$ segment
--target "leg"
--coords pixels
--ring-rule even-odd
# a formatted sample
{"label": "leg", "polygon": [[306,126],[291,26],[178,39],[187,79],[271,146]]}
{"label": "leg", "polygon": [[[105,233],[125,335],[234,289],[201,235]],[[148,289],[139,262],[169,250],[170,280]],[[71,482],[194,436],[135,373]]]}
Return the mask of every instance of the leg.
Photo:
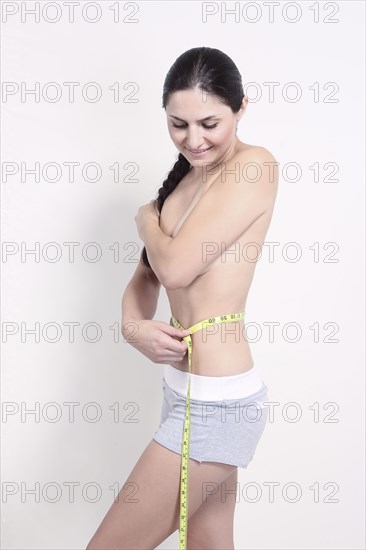
{"label": "leg", "polygon": [[[170,535],[179,528],[179,490],[181,455],[172,451],[152,440],[143,452],[129,476],[117,499],[112,504],[105,517],[87,546],[87,550],[110,549],[119,550],[154,549]],[[189,484],[188,517],[189,519],[202,504],[202,488],[205,483],[218,484],[225,480],[236,467],[214,462],[206,462],[200,463],[190,458],[189,465]]]}
{"label": "leg", "polygon": [[235,467],[234,471],[223,481],[221,485],[215,487],[211,494],[207,498],[189,520],[188,529],[188,550],[234,550],[233,528],[236,499],[238,469]]}

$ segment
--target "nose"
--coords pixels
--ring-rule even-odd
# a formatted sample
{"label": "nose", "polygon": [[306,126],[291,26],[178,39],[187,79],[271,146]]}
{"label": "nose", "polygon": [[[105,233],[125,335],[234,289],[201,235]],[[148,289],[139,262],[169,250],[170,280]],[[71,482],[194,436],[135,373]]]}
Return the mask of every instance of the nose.
{"label": "nose", "polygon": [[197,150],[198,149],[203,148],[204,144],[202,142],[202,138],[201,134],[200,129],[192,127],[188,128],[186,136],[186,145],[189,149],[193,150]]}

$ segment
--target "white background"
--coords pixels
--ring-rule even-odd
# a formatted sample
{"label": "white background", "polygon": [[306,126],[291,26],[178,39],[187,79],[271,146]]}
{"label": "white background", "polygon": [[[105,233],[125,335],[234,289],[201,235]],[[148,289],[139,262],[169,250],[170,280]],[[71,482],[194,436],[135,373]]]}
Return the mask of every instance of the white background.
{"label": "white background", "polygon": [[[133,221],[139,206],[154,198],[178,154],[169,138],[161,99],[164,77],[176,58],[187,49],[201,45],[219,48],[230,56],[238,67],[250,102],[237,132],[241,141],[267,147],[280,163],[281,175],[275,210],[247,303],[246,318],[253,356],[269,389],[271,400],[279,403],[247,471],[239,469],[240,495],[235,516],[235,544],[237,549],[364,549],[364,371],[364,238],[364,2],[297,2],[298,21],[293,3],[277,2],[272,22],[268,2],[253,2],[245,15],[246,2],[226,2],[238,15],[225,15],[225,3],[210,3],[211,14],[204,23],[202,2],[154,2],[120,3],[120,21],[113,22],[112,2],[99,2],[100,20],[91,24],[96,12],[92,5],[82,14],[85,2],[75,7],[74,23],[64,2],[58,2],[59,21],[49,22],[56,17],[55,3],[39,3],[39,20],[21,10],[35,8],[35,2],[2,2],[2,171],[3,304],[2,309],[2,548],[7,549],[84,549],[115,497],[112,486],[119,490],[158,426],[160,416],[162,365],[153,364],[119,337],[122,294],[135,269],[142,247]],[[93,81],[103,90],[99,101],[89,103],[80,91]],[[163,287],[155,318],[169,323],[170,311]],[[86,163],[97,163],[102,171],[98,181],[88,181],[81,172]],[[88,323],[98,323],[102,335],[96,343],[86,341],[97,334],[92,327],[82,334]],[[50,161],[60,166],[59,180],[51,181],[57,171],[41,172]],[[178,531],[158,548],[178,548]],[[53,103],[55,88],[46,90],[49,82],[57,83],[62,96]],[[76,402],[74,423],[69,421],[67,402]],[[65,82],[78,82],[72,103]],[[103,418],[91,423],[96,410],[88,404],[98,403]],[[113,182],[112,164],[120,165],[120,182]],[[78,162],[73,182],[65,162]],[[116,103],[110,87],[119,82],[121,96]],[[132,82],[137,84],[134,104],[127,101]],[[96,242],[103,256],[93,263],[95,249],[87,244]],[[291,423],[296,408],[285,405],[295,401],[302,417]],[[119,422],[113,422],[112,404],[119,403]],[[72,262],[66,243],[78,242]],[[40,163],[40,177],[21,170],[25,171]],[[67,323],[78,323],[72,342]],[[20,92],[40,87],[40,97]],[[277,482],[272,503],[267,484]],[[95,491],[89,484],[100,487],[101,497],[94,503]],[[269,96],[269,83],[276,83],[273,99]],[[315,422],[314,403],[319,403],[319,419]],[[129,162],[137,167],[131,183]],[[295,87],[285,88],[295,82],[299,100],[293,102]],[[76,483],[74,498],[70,498],[70,483]],[[294,503],[295,491],[288,483],[296,484],[299,499]],[[276,323],[272,341],[268,323]],[[25,411],[39,408],[39,417]],[[275,243],[273,261],[268,244]],[[38,336],[26,331],[37,327]]]}

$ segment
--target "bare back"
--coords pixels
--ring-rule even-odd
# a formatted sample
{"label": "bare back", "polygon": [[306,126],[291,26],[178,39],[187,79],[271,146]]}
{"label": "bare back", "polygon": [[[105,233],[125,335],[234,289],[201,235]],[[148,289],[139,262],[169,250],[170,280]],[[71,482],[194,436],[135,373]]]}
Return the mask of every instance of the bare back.
{"label": "bare back", "polygon": [[[222,249],[222,253],[187,287],[175,289],[166,289],[171,311],[175,318],[186,328],[204,319],[215,316],[245,311],[247,298],[257,262],[272,216],[277,186],[276,180],[273,196],[273,206],[244,231],[232,246],[226,248],[225,243],[214,243]],[[192,335],[192,373],[210,376],[229,376],[248,371],[254,363],[248,343],[245,338],[245,315],[244,320],[233,323],[217,325],[197,332]],[[203,182],[201,176],[198,182],[188,173],[164,202],[160,217],[160,227],[165,234],[173,238],[177,235],[184,221],[203,195],[221,173],[219,171]],[[225,161],[227,170],[233,169],[238,151],[247,158],[246,162],[250,162],[251,152],[256,147],[239,142],[233,155]],[[188,358],[187,353],[183,361],[171,365],[182,370],[188,370]]]}

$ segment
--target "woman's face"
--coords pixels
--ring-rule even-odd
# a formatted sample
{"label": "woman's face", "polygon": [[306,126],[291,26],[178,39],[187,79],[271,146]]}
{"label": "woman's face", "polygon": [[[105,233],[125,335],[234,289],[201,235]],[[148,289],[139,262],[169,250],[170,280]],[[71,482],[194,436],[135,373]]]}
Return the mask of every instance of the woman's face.
{"label": "woman's face", "polygon": [[217,164],[222,159],[233,143],[236,136],[236,124],[244,113],[243,107],[235,114],[230,108],[215,97],[207,94],[197,88],[174,92],[170,96],[166,106],[166,111],[169,134],[176,147],[187,159],[193,167],[199,167],[211,163]]}

